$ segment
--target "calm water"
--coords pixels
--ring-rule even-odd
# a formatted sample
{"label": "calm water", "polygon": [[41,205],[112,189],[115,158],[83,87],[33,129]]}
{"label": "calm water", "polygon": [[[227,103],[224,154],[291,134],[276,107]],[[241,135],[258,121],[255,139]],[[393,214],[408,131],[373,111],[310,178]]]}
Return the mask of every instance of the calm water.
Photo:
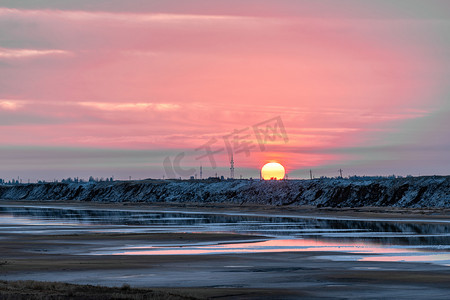
{"label": "calm water", "polygon": [[[249,240],[240,243],[232,242],[192,244],[162,244],[154,243],[129,245],[125,243],[109,247],[105,246],[83,254],[102,255],[159,255],[240,253],[309,251],[328,252],[321,257],[325,259],[345,260],[426,262],[450,266],[450,221],[432,222],[384,220],[380,221],[368,220],[321,219],[305,217],[278,217],[247,215],[195,213],[189,212],[165,212],[126,210],[77,209],[54,207],[36,207],[0,206],[0,233],[5,232],[19,234],[64,234],[90,232],[143,232],[147,233],[162,232],[224,232],[249,234]],[[329,251],[347,253],[348,255],[330,256]],[[265,240],[257,239],[251,235],[268,236]]]}

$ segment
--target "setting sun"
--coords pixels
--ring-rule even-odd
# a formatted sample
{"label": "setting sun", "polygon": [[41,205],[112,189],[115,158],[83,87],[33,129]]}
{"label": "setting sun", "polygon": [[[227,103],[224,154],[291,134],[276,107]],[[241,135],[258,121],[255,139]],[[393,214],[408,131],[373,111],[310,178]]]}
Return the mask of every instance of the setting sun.
{"label": "setting sun", "polygon": [[272,162],[264,165],[261,170],[261,175],[264,180],[269,180],[273,179],[280,180],[284,178],[285,174],[285,169],[280,163]]}

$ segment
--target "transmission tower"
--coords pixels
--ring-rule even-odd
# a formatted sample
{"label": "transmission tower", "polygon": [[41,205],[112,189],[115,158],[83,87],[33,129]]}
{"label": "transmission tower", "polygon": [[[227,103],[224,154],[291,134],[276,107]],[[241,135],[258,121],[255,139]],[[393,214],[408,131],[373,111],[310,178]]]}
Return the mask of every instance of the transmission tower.
{"label": "transmission tower", "polygon": [[234,163],[233,154],[231,154],[230,167],[230,178],[233,179],[234,179]]}

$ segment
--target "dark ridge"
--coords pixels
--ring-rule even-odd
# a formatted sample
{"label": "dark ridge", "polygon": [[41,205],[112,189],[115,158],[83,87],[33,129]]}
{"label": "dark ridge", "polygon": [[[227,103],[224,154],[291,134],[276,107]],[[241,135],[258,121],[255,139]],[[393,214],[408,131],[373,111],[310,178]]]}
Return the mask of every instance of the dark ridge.
{"label": "dark ridge", "polygon": [[450,176],[424,176],[420,177],[361,179],[345,179],[339,178],[331,179],[297,180],[276,181],[238,180],[155,180],[77,183],[48,183],[5,185],[0,185],[0,199],[11,200],[68,200],[102,202],[179,202],[213,203],[260,204],[279,206],[296,205],[311,205],[321,207],[348,207],[377,206],[419,208],[423,207],[450,208]]}

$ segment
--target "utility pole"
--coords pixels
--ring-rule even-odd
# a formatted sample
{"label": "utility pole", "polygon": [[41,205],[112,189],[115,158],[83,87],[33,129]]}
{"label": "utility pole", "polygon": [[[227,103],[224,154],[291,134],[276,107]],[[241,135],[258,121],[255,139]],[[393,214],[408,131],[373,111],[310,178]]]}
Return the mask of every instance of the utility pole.
{"label": "utility pole", "polygon": [[340,178],[343,178],[342,173],[342,169],[340,168],[339,170],[340,174]]}
{"label": "utility pole", "polygon": [[310,168],[310,179],[312,180],[313,179],[312,170]]}

